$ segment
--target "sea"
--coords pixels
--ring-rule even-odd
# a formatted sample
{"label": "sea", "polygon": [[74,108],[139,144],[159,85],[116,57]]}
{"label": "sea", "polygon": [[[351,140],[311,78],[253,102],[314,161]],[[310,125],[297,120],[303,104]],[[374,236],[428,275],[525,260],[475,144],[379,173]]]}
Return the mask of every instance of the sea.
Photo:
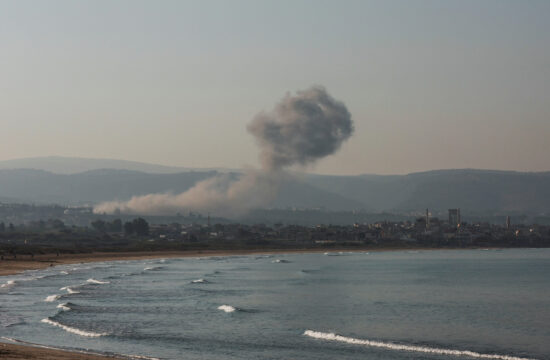
{"label": "sea", "polygon": [[109,354],[120,354],[137,359],[422,359],[495,359],[499,360],[550,359],[550,249],[479,249],[473,250],[448,250],[314,253],[155,259],[149,260],[104,262],[58,266],[0,278],[0,341],[39,344],[50,347]]}

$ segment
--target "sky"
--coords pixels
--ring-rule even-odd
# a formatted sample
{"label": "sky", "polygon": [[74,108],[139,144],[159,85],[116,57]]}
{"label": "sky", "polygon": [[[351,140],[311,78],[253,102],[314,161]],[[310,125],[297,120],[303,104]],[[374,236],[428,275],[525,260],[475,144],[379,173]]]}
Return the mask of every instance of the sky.
{"label": "sky", "polygon": [[0,1],[0,160],[41,156],[67,156],[123,159],[177,166],[238,168],[259,165],[257,144],[245,128],[259,112],[271,110],[286,94],[321,84],[335,98],[345,103],[354,121],[355,133],[337,153],[304,170],[323,174],[399,174],[436,169],[473,168],[530,171],[550,171],[550,1],[392,1],[325,1],[321,0],[235,1],[99,1]]}

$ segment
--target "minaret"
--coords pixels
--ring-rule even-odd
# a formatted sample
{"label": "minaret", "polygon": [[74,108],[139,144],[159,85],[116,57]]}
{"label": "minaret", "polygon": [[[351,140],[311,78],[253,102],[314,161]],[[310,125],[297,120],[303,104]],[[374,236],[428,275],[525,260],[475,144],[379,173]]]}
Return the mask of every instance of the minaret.
{"label": "minaret", "polygon": [[425,223],[426,230],[429,230],[430,224],[429,212],[428,208],[426,208],[426,212],[425,219],[426,225]]}

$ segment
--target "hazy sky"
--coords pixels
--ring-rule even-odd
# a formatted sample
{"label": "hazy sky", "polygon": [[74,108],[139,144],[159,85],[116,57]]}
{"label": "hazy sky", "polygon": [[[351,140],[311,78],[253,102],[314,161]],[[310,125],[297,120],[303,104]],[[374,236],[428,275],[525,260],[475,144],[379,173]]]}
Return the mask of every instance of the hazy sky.
{"label": "hazy sky", "polygon": [[15,1],[0,1],[0,160],[51,155],[123,159],[193,167],[238,167],[258,164],[258,149],[245,127],[259,111],[271,109],[286,93],[319,84],[347,105],[355,123],[355,133],[337,154],[321,161],[310,171],[337,174],[378,173],[403,173],[442,168],[482,168],[537,171],[550,169],[550,1],[317,1],[133,1]]}

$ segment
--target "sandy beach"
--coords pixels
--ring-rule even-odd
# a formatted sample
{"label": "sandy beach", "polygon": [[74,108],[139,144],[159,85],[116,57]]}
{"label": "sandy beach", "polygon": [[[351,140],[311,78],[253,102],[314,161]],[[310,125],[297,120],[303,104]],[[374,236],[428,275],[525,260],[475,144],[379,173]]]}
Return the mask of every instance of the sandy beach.
{"label": "sandy beach", "polygon": [[0,343],[0,358],[4,360],[10,360],[15,359],[19,360],[24,359],[35,360],[93,360],[116,359],[124,359],[123,357],[103,356],[91,354],[66,351],[35,346],[6,343]]}
{"label": "sandy beach", "polygon": [[241,255],[256,254],[297,253],[319,253],[344,251],[348,252],[355,251],[385,251],[381,249],[280,249],[256,250],[208,250],[174,251],[136,252],[99,252],[76,254],[61,254],[57,257],[56,254],[42,254],[32,257],[29,255],[20,255],[15,259],[10,257],[0,261],[0,276],[13,275],[28,270],[43,269],[52,266],[68,264],[110,261],[135,260],[159,258],[173,258],[215,256]]}

